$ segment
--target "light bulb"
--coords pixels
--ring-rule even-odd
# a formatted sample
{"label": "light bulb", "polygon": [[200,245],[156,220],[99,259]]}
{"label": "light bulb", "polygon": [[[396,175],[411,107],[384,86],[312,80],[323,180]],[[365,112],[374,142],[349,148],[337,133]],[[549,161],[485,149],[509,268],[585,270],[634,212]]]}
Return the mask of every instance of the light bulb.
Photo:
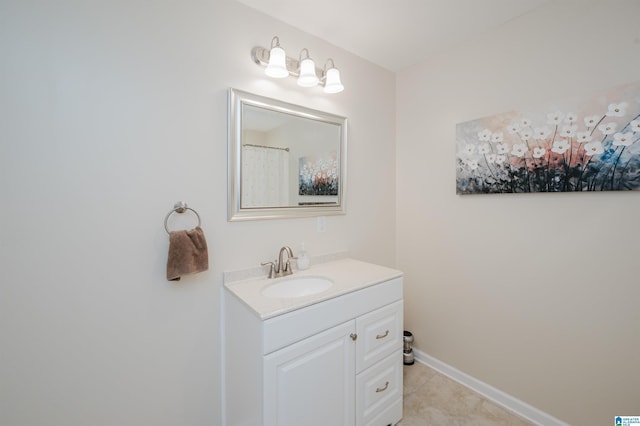
{"label": "light bulb", "polygon": [[286,66],[286,58],[285,51],[281,47],[277,46],[270,49],[269,62],[265,71],[265,75],[276,78],[282,78],[287,77],[289,73]]}
{"label": "light bulb", "polygon": [[316,74],[315,65],[314,61],[310,58],[306,58],[301,61],[300,66],[300,72],[299,77],[297,81],[298,85],[305,87],[312,87],[318,84],[319,80]]}
{"label": "light bulb", "polygon": [[340,80],[340,74],[338,69],[334,67],[327,70],[326,73],[326,77],[324,89],[324,93],[336,93],[340,92],[344,90],[344,86],[342,84]]}

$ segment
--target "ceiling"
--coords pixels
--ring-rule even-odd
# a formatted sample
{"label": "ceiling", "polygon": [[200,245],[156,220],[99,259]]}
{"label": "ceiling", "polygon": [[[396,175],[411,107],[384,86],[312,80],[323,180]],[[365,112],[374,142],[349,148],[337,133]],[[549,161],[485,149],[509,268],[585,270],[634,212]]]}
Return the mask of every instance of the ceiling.
{"label": "ceiling", "polygon": [[400,71],[425,59],[439,51],[489,30],[538,7],[551,0],[326,0],[316,1],[292,0],[236,0],[299,29],[325,40],[350,52],[392,71]]}

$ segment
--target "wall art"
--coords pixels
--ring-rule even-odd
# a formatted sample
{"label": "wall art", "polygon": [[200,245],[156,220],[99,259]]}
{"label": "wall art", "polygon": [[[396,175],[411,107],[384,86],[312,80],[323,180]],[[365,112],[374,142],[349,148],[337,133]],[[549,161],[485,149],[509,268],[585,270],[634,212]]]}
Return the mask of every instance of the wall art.
{"label": "wall art", "polygon": [[334,152],[329,154],[318,156],[307,156],[299,158],[299,195],[321,195],[338,196],[338,167],[337,154]]}
{"label": "wall art", "polygon": [[461,123],[456,126],[457,152],[456,193],[461,194],[546,192],[605,191],[640,190],[640,81],[611,89],[588,98],[572,99],[551,103],[545,107],[505,113]]}

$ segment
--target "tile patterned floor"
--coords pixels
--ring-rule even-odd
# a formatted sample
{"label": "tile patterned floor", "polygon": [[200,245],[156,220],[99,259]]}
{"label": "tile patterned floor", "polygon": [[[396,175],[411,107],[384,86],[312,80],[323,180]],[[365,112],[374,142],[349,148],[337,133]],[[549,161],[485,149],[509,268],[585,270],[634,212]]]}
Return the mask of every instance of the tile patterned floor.
{"label": "tile patterned floor", "polygon": [[412,365],[404,367],[404,396],[403,419],[397,426],[532,426],[532,423],[519,417],[488,400],[466,387],[454,381],[423,364],[417,361]]}

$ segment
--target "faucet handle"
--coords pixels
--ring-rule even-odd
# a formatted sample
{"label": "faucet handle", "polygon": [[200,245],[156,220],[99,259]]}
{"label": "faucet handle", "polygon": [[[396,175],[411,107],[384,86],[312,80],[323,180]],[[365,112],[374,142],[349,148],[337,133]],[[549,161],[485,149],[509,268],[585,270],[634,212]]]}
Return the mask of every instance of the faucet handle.
{"label": "faucet handle", "polygon": [[284,264],[283,273],[285,273],[287,275],[292,274],[293,272],[292,266],[290,262],[292,260],[296,260],[299,258],[295,256],[291,256],[293,257],[288,257],[285,266]]}
{"label": "faucet handle", "polygon": [[262,262],[261,265],[262,266],[270,265],[269,269],[268,278],[269,279],[270,279],[274,278],[274,274],[275,266],[274,262]]}

